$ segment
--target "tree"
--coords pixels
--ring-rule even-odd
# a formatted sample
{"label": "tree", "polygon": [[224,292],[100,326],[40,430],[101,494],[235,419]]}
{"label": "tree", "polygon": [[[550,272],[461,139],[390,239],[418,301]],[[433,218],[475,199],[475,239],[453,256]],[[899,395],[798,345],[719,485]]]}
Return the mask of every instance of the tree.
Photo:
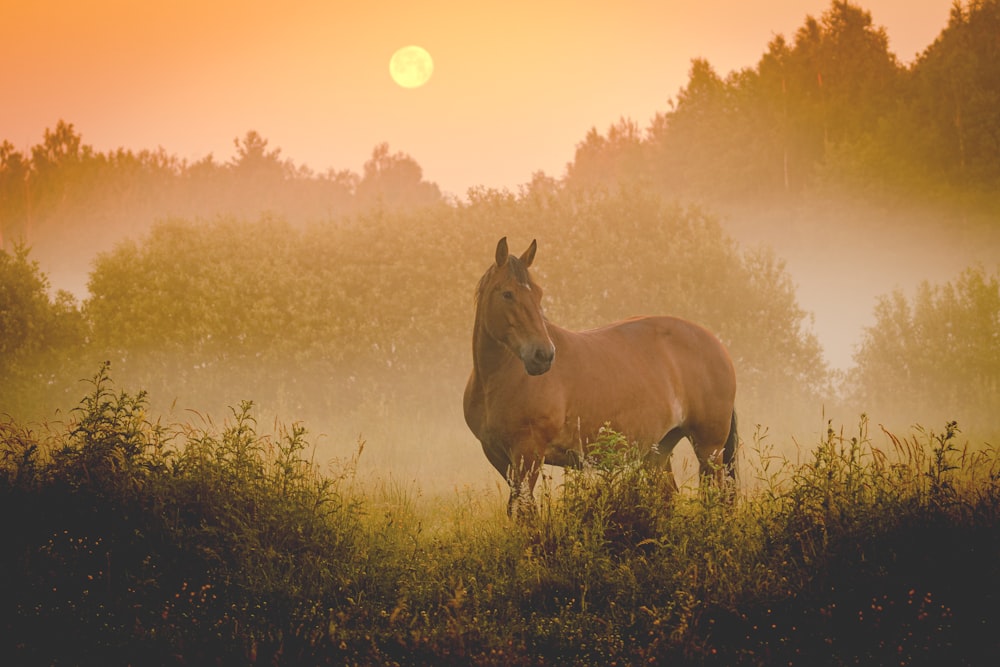
{"label": "tree", "polygon": [[1000,276],[987,274],[982,268],[968,268],[955,281],[939,285],[923,282],[911,300],[899,291],[879,299],[875,311],[875,324],[865,330],[850,378],[854,399],[865,409],[902,421],[923,418],[958,419],[974,428],[1000,431],[1000,319]]}
{"label": "tree", "polygon": [[30,165],[9,141],[4,140],[0,145],[0,251],[5,250],[7,241],[26,236],[26,219],[27,208],[26,195]]}
{"label": "tree", "polygon": [[37,263],[28,261],[28,250],[24,245],[17,245],[12,254],[0,250],[0,374],[5,374],[22,358],[42,346],[45,333],[49,327],[50,305],[46,294],[47,282],[39,270]]}
{"label": "tree", "polygon": [[37,223],[40,233],[49,233],[53,216],[59,214],[90,195],[92,185],[100,182],[94,171],[98,158],[91,146],[83,144],[81,135],[75,131],[73,124],[60,120],[54,130],[45,129],[43,143],[33,146],[26,198],[29,209],[26,235],[33,243]]}
{"label": "tree", "polygon": [[1000,44],[996,38],[1000,31],[1000,0],[971,0],[965,7],[957,2],[953,7],[948,26],[915,63],[912,74],[912,106],[916,117],[922,125],[922,132],[914,138],[922,150],[921,158],[947,174],[953,181],[995,185],[1000,179]]}
{"label": "tree", "polygon": [[824,164],[834,147],[855,142],[878,129],[880,119],[894,110],[903,72],[888,48],[888,36],[883,28],[874,26],[870,12],[848,2],[835,0],[819,21],[810,16],[796,34],[792,49],[774,60],[780,63],[786,103],[787,132],[792,150],[789,156],[791,174],[805,174],[810,180],[816,166]]}
{"label": "tree", "polygon": [[422,169],[413,158],[401,151],[391,155],[388,143],[382,143],[374,148],[370,159],[364,164],[363,173],[357,187],[356,196],[362,207],[377,205],[392,208],[432,205],[441,201],[441,192],[436,184],[424,181]]}
{"label": "tree", "polygon": [[638,125],[630,119],[623,118],[608,129],[607,136],[601,136],[594,127],[589,131],[583,142],[577,144],[573,161],[567,165],[565,183],[570,187],[582,189],[640,182],[651,178],[647,162],[643,134]]}
{"label": "tree", "polygon": [[691,195],[713,195],[718,193],[716,173],[726,156],[731,137],[727,131],[726,108],[727,85],[705,59],[694,59],[692,63],[687,86],[680,91],[672,110],[655,118],[649,132],[654,178],[667,192]]}
{"label": "tree", "polygon": [[12,253],[0,249],[0,379],[0,413],[13,413],[25,407],[39,390],[50,383],[55,370],[76,354],[84,339],[85,329],[83,320],[71,295],[60,291],[53,300],[48,296],[48,279],[41,271],[37,262],[30,260],[28,247],[16,243]]}
{"label": "tree", "polygon": [[280,159],[281,148],[267,151],[268,141],[255,131],[250,129],[242,139],[237,138],[233,140],[236,151],[236,155],[229,164],[239,177],[256,182],[263,181],[278,182],[288,173],[289,166]]}

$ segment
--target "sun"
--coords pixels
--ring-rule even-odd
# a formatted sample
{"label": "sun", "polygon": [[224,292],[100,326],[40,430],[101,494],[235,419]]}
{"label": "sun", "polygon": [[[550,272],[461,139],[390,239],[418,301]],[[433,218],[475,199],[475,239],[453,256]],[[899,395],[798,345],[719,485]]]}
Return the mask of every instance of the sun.
{"label": "sun", "polygon": [[429,53],[420,46],[411,45],[399,49],[391,57],[389,67],[391,77],[398,85],[404,88],[417,88],[427,83],[433,72],[433,61]]}

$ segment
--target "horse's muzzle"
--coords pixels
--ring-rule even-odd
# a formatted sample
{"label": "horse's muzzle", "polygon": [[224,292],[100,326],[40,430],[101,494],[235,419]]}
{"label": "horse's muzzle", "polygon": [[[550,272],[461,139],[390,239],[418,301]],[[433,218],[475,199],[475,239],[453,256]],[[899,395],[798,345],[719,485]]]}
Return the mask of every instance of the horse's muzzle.
{"label": "horse's muzzle", "polygon": [[546,346],[539,346],[522,358],[526,371],[530,376],[537,376],[546,373],[551,367],[555,353],[555,347],[550,344]]}

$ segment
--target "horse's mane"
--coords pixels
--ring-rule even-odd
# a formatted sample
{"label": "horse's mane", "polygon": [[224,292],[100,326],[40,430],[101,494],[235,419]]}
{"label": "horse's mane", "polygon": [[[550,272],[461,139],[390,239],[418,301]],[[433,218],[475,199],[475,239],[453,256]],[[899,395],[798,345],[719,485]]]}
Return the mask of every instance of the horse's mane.
{"label": "horse's mane", "polygon": [[536,286],[529,276],[527,268],[518,256],[511,255],[503,267],[499,267],[494,263],[481,278],[476,288],[475,299],[475,304],[477,309],[485,295],[487,286],[497,270],[507,268],[518,282],[531,288],[536,290]]}

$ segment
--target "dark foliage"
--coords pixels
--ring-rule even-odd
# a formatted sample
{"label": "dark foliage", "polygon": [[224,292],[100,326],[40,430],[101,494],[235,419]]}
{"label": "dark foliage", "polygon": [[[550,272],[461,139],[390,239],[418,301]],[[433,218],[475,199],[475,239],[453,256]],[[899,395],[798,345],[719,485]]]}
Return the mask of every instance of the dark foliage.
{"label": "dark foliage", "polygon": [[67,426],[38,433],[9,421],[0,425],[2,526],[5,539],[0,550],[0,658],[7,664],[515,664],[857,664],[986,664],[1000,651],[995,615],[1000,577],[1000,474],[995,450],[974,451],[956,445],[957,426],[904,439],[889,435],[890,451],[871,446],[864,421],[859,436],[847,439],[830,430],[809,463],[757,475],[764,486],[738,497],[710,486],[668,497],[659,474],[639,464],[619,435],[607,432],[602,450],[587,467],[544,495],[536,517],[518,526],[505,520],[500,500],[484,505],[470,497],[420,510],[399,494],[390,502],[354,486],[354,459],[322,475],[307,460],[300,426],[273,436],[259,435],[248,403],[235,411],[222,431],[180,425],[167,428],[144,420],[145,396],[114,392],[104,367]]}

